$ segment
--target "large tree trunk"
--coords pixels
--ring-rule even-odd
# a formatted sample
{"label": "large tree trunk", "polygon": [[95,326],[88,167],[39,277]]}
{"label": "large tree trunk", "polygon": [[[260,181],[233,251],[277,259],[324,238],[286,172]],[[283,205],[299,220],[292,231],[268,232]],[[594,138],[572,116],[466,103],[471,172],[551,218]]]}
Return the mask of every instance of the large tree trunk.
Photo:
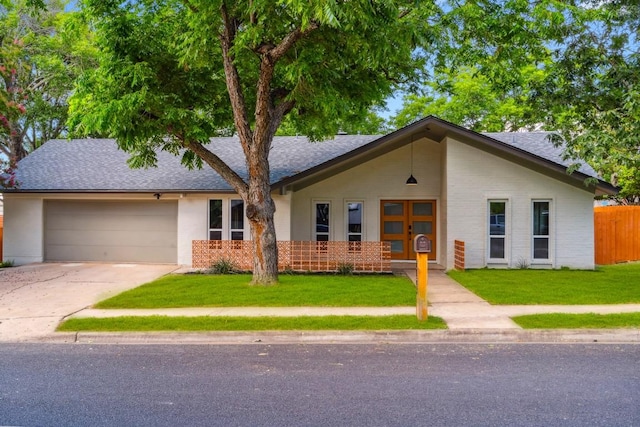
{"label": "large tree trunk", "polygon": [[21,135],[19,134],[18,130],[15,130],[15,126],[11,126],[10,144],[11,146],[11,158],[15,159],[15,161],[19,161],[26,157],[28,154],[23,144],[23,140]]}
{"label": "large tree trunk", "polygon": [[253,265],[253,273],[252,284],[267,285],[278,283],[278,252],[274,220],[275,205],[269,192],[263,194],[259,191],[254,194],[250,192],[249,201],[246,211],[250,226],[254,252]]}
{"label": "large tree trunk", "polygon": [[263,144],[253,144],[248,160],[249,174],[249,184],[246,199],[246,215],[249,220],[254,251],[252,284],[269,285],[278,283],[278,253],[274,219],[275,205],[271,195],[269,175],[268,151],[264,148],[271,145],[263,142]]}

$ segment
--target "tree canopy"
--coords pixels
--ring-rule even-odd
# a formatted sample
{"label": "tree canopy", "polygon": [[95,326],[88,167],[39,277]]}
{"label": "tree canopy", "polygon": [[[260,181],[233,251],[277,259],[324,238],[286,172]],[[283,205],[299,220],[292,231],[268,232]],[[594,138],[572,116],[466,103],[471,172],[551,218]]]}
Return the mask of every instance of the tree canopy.
{"label": "tree canopy", "polygon": [[82,22],[78,13],[64,11],[65,1],[48,1],[46,10],[33,9],[27,2],[17,1],[0,8],[0,152],[7,159],[19,160],[48,140],[65,135],[67,114],[67,99],[73,87],[75,79],[83,69],[93,66],[92,60],[94,53],[88,28]]}
{"label": "tree canopy", "polygon": [[569,154],[587,161],[607,179],[620,186],[621,191],[619,200],[625,203],[640,203],[640,103],[640,64],[639,37],[640,11],[636,1],[627,0],[590,2],[590,7],[583,10],[583,21],[581,26],[556,53],[556,60],[550,65],[548,77],[537,87],[531,99],[532,106],[547,113],[544,120],[548,127],[561,131],[562,141],[567,147]]}
{"label": "tree canopy", "polygon": [[488,77],[480,73],[475,68],[462,68],[453,73],[441,71],[436,78],[425,83],[424,88],[418,93],[409,93],[404,96],[402,108],[390,118],[391,127],[396,128],[403,127],[425,116],[432,115],[476,131],[495,132],[516,130],[536,125],[537,114],[527,102],[529,84],[544,77],[544,72],[532,65],[527,65],[521,72],[527,75],[527,86],[516,87],[504,92],[497,91]]}

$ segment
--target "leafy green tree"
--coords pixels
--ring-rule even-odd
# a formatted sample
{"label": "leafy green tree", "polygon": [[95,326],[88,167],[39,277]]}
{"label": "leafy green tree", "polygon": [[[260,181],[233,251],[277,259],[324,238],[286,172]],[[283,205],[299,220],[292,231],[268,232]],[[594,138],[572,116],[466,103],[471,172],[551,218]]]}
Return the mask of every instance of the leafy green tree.
{"label": "leafy green tree", "polygon": [[90,43],[90,33],[77,12],[64,12],[65,1],[48,1],[46,10],[35,10],[26,2],[18,1],[6,6],[0,6],[0,152],[8,159],[20,160],[47,140],[64,135],[66,129],[67,109],[67,100],[76,78],[84,68],[93,66],[94,51]]}
{"label": "leafy green tree", "polygon": [[640,10],[635,0],[593,2],[583,12],[581,26],[566,42],[549,68],[548,77],[533,91],[532,106],[549,114],[544,119],[548,127],[563,131],[559,141],[568,147],[568,155],[586,160],[607,179],[620,186],[620,201],[624,203],[640,203],[640,63],[639,38]]}
{"label": "leafy green tree", "polygon": [[[379,135],[388,133],[391,129],[386,119],[381,116],[382,107],[376,107],[369,110],[364,116],[358,115],[351,115],[343,119],[339,122],[337,127],[339,133],[354,135]],[[279,135],[296,135],[297,132],[294,124],[289,117],[285,117],[276,134]]]}
{"label": "leafy green tree", "polygon": [[[389,120],[394,128],[400,128],[428,115],[433,115],[476,131],[486,131],[490,132],[511,131],[537,124],[536,113],[527,103],[527,87],[517,87],[501,93],[486,76],[471,68],[461,68],[454,72],[450,70],[441,72],[439,77],[427,83],[421,94],[414,93],[405,95],[402,108]],[[533,65],[527,65],[520,72],[527,75],[526,81],[530,82],[542,79],[545,72]]]}

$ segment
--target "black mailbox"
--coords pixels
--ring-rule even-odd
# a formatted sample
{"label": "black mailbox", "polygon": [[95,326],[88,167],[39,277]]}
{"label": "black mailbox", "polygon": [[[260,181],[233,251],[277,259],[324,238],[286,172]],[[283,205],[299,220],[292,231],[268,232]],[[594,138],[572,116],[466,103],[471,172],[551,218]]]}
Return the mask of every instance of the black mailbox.
{"label": "black mailbox", "polygon": [[414,237],[414,253],[431,253],[431,240],[427,238],[424,234],[419,234]]}

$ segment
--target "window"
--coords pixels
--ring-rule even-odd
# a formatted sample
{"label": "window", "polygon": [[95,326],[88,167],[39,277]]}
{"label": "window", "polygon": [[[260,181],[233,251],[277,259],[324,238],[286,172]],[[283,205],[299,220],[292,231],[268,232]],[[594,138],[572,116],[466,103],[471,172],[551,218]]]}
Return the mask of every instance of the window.
{"label": "window", "polygon": [[506,259],[506,201],[489,201],[489,259]]}
{"label": "window", "polygon": [[550,246],[549,242],[550,238],[549,218],[550,210],[550,201],[533,201],[533,238],[533,260],[546,260],[550,258],[549,250]]}
{"label": "window", "polygon": [[243,200],[230,200],[230,234],[231,240],[244,240],[244,204]]}
{"label": "window", "polygon": [[315,205],[314,235],[316,241],[329,241],[330,231],[330,202],[316,202]]}
{"label": "window", "polygon": [[222,200],[218,199],[214,200],[209,200],[209,240],[222,240],[222,228],[223,224],[222,215]]}
{"label": "window", "polygon": [[243,200],[215,199],[209,199],[209,211],[208,234],[209,240],[235,240],[239,241],[244,240],[245,233],[244,232],[245,221],[244,204]]}
{"label": "window", "polygon": [[347,240],[350,242],[362,242],[363,208],[363,202],[347,202]]}

